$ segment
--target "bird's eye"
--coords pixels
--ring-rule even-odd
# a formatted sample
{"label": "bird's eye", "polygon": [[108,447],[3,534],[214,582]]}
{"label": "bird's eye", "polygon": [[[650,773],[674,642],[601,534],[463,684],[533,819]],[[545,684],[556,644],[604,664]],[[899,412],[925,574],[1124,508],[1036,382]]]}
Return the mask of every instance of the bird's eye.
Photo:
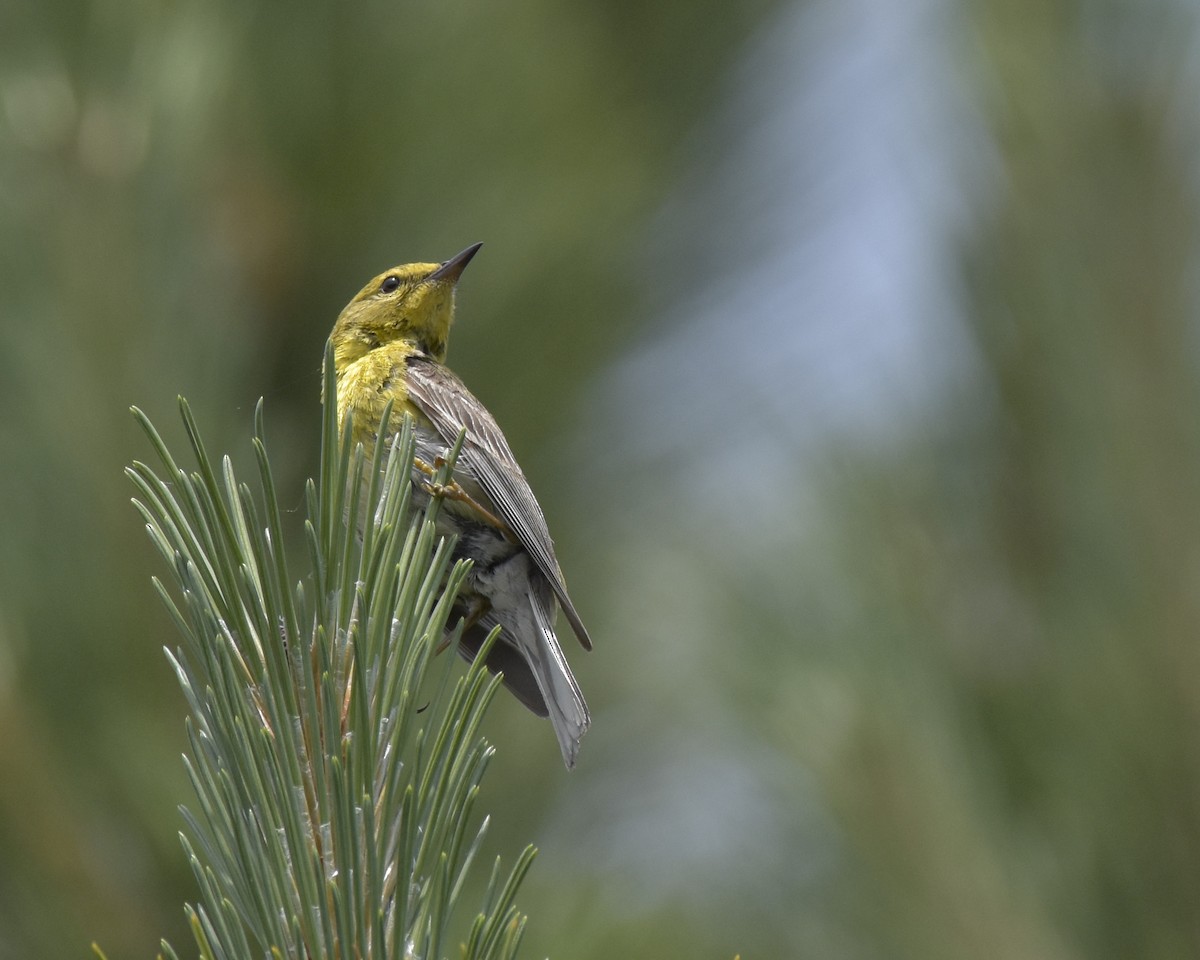
{"label": "bird's eye", "polygon": [[390,293],[396,290],[400,284],[399,278],[395,276],[388,276],[382,283],[380,289],[381,293]]}

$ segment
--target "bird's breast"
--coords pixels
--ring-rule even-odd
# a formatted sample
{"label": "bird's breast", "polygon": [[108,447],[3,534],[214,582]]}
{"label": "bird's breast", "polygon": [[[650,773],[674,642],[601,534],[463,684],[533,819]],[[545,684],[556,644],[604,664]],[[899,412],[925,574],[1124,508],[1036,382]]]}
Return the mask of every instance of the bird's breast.
{"label": "bird's breast", "polygon": [[353,414],[355,439],[368,447],[378,432],[384,410],[390,400],[393,406],[391,424],[394,429],[403,413],[410,413],[419,424],[424,418],[409,399],[404,374],[404,358],[391,356],[392,351],[375,350],[349,363],[339,374],[337,381],[338,416],[344,420],[348,412]]}

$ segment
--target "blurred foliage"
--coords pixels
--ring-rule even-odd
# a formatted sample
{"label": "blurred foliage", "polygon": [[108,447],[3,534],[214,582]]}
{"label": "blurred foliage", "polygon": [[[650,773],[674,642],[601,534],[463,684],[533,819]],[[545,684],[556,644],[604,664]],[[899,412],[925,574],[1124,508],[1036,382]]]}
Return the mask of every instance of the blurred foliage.
{"label": "blurred foliage", "polygon": [[[984,172],[967,227],[942,254],[960,272],[973,375],[946,393],[931,417],[886,419],[902,429],[873,444],[834,439],[763,456],[719,502],[647,454],[660,494],[621,527],[619,584],[616,635],[663,644],[628,697],[644,721],[665,725],[664,743],[703,742],[750,799],[709,820],[749,839],[708,861],[710,871],[737,871],[760,898],[752,907],[727,890],[700,892],[702,869],[674,889],[698,911],[727,906],[744,955],[955,958],[1194,957],[1200,949],[1195,907],[1200,893],[1200,770],[1195,745],[1200,622],[1196,493],[1200,488],[1195,271],[1198,229],[1194,102],[1195,10],[1169,5],[998,3],[974,0],[956,18],[957,60],[992,138],[971,160]],[[589,844],[615,843],[637,818],[613,809],[611,792],[570,822]],[[728,424],[755,416],[753,371],[724,370],[739,386],[722,400]],[[673,856],[713,841],[696,830],[680,842],[660,833],[654,841]],[[784,868],[751,843],[783,831],[789,846]],[[714,776],[687,802],[699,807],[730,787]],[[649,796],[659,829],[672,821],[668,806]],[[625,871],[639,860],[627,849],[611,858]],[[637,935],[609,953],[636,953]],[[657,763],[680,762],[677,745]],[[752,503],[765,486],[767,507]]]}
{"label": "blurred foliage", "polygon": [[[443,257],[478,239],[488,243],[464,280],[450,362],[497,414],[546,508],[572,588],[598,647],[577,669],[596,719],[574,775],[563,777],[548,732],[503,700],[492,712],[494,842],[535,837],[543,851],[524,889],[529,956],[1184,957],[1200,953],[1197,765],[1197,437],[1195,4],[968,0],[913,4],[910,27],[947,48],[990,140],[966,174],[972,215],[939,255],[959,279],[974,372],[926,418],[912,418],[877,445],[828,440],[684,484],[667,458],[628,459],[620,442],[640,427],[599,384],[609,361],[642,344],[666,315],[664,276],[687,302],[705,302],[713,272],[754,270],[735,255],[782,241],[733,234],[720,197],[663,214],[662,198],[705,190],[695,171],[740,135],[733,125],[701,138],[715,106],[732,98],[749,124],[772,105],[737,98],[728,79],[753,29],[775,30],[770,4],[366,4],[289,8],[253,3],[8,2],[0,11],[0,433],[7,456],[0,482],[0,957],[72,956],[94,937],[116,958],[185,937],[179,905],[194,893],[178,845],[183,710],[157,647],[171,636],[146,582],[153,562],[129,507],[119,467],[139,450],[128,403],[160,415],[177,392],[189,396],[216,450],[237,444],[262,393],[281,488],[296,490],[316,462],[317,360],[332,318],[365,278],[396,261]],[[649,245],[653,217],[680,215],[690,230],[726,237],[730,263],[688,259],[685,245]],[[775,367],[752,307],[719,335],[760,346],[761,369],[710,368],[765,390]],[[823,211],[819,189],[787,240],[819,262],[810,229]],[[594,406],[612,407],[613,433],[577,438],[597,421]],[[754,416],[752,390],[721,411]],[[883,7],[859,0],[847,15],[881,16]],[[776,506],[769,525],[752,497]],[[824,122],[849,122],[831,102]]]}

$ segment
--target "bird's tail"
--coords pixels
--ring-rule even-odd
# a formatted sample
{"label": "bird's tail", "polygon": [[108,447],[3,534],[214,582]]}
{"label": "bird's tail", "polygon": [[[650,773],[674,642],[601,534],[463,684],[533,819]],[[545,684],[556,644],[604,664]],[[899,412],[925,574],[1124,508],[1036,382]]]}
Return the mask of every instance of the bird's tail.
{"label": "bird's tail", "polygon": [[532,588],[528,597],[533,611],[536,628],[532,639],[536,649],[524,651],[548,710],[548,714],[558,741],[565,764],[569,770],[574,767],[581,739],[590,725],[590,714],[578,685],[570,669],[553,629],[552,618],[556,606],[553,598],[538,598]]}
{"label": "bird's tail", "polygon": [[[589,711],[553,630],[556,602],[548,586],[535,581],[529,585],[524,603],[516,603],[502,610],[492,607],[460,636],[459,653],[470,662],[475,659],[489,633],[499,624],[503,631],[487,657],[486,667],[494,673],[502,673],[505,687],[525,706],[537,715],[550,718],[565,764],[570,770],[574,765],[580,742],[590,723]],[[458,610],[466,617],[466,608]]]}

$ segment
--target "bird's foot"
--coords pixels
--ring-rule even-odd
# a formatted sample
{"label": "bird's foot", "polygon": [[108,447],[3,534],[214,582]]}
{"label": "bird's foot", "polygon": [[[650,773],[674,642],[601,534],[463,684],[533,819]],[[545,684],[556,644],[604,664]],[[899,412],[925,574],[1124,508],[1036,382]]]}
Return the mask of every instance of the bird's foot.
{"label": "bird's foot", "polygon": [[[432,496],[444,500],[450,500],[463,504],[477,521],[500,530],[507,537],[511,537],[507,525],[494,513],[469,494],[458,482],[451,479],[449,483],[441,483],[431,479],[421,482],[421,486]],[[433,467],[418,458],[414,458],[414,464],[419,471],[429,477],[434,477],[445,464],[444,458],[438,456]]]}

